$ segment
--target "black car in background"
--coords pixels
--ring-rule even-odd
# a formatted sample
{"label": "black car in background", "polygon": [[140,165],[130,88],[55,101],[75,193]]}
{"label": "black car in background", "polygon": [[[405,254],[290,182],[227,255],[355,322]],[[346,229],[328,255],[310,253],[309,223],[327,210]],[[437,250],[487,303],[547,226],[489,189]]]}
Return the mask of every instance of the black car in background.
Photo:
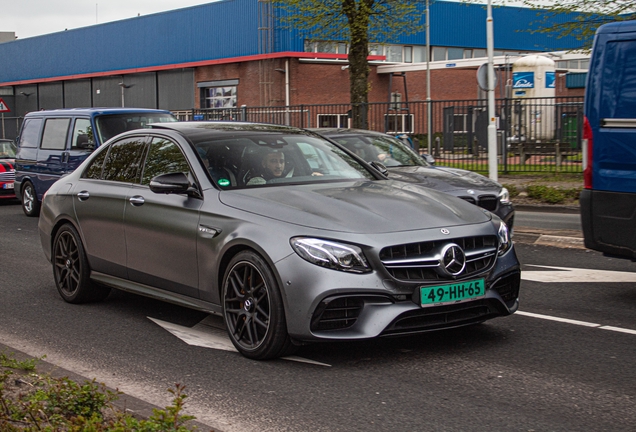
{"label": "black car in background", "polygon": [[492,212],[501,218],[512,232],[514,218],[514,208],[510,201],[508,190],[498,183],[482,175],[466,170],[432,165],[397,138],[386,134],[367,130],[336,128],[309,129],[338,143],[368,162],[380,162],[387,168],[389,178],[406,182],[414,183],[456,196],[469,202]]}

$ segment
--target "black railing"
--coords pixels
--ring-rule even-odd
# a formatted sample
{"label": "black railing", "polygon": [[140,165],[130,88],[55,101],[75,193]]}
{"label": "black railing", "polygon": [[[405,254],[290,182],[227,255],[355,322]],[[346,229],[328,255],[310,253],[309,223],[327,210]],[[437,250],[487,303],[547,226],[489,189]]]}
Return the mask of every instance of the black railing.
{"label": "black railing", "polygon": [[[500,172],[582,172],[582,155],[581,148],[583,113],[583,97],[498,99],[496,103],[498,164]],[[488,123],[487,100],[430,101],[432,131],[429,148],[427,113],[428,105],[427,101],[380,103],[368,103],[366,121],[368,129],[397,135],[408,134],[421,152],[431,152],[439,164],[484,172],[488,171]],[[328,127],[335,128],[347,128],[351,126],[351,104],[323,104],[319,105],[299,105],[284,107],[252,107],[205,109],[196,109],[174,113],[182,120],[221,120],[259,122],[288,125],[304,128]]]}

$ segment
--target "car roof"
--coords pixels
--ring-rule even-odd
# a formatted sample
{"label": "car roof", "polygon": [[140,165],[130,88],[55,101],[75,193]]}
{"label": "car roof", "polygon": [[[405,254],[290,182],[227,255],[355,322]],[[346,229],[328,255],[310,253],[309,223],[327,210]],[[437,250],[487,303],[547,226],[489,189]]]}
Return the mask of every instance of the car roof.
{"label": "car roof", "polygon": [[147,113],[162,113],[171,114],[171,112],[166,110],[162,110],[139,108],[113,108],[104,107],[100,108],[70,108],[50,110],[32,111],[34,112],[27,113],[25,117],[32,117],[77,116],[92,116],[101,115],[124,114]]}
{"label": "car roof", "polygon": [[309,128],[308,130],[322,135],[331,137],[332,136],[358,136],[362,135],[367,136],[387,136],[388,134],[383,133],[379,132],[366,130],[362,129],[344,128]]}
{"label": "car roof", "polygon": [[226,135],[230,132],[236,135],[252,135],[260,133],[306,134],[307,132],[301,129],[287,126],[268,124],[244,122],[210,121],[187,121],[183,122],[155,123],[149,125],[153,129],[165,129],[177,131],[188,136],[205,134],[206,136],[215,135]]}

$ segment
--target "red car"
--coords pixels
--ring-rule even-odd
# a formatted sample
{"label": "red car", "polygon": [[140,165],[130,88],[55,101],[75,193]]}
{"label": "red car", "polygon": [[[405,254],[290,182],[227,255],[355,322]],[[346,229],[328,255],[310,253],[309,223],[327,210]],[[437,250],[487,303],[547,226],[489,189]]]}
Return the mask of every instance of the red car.
{"label": "red car", "polygon": [[0,139],[0,199],[15,199],[16,197],[14,189],[15,171],[15,166],[16,146],[12,140]]}

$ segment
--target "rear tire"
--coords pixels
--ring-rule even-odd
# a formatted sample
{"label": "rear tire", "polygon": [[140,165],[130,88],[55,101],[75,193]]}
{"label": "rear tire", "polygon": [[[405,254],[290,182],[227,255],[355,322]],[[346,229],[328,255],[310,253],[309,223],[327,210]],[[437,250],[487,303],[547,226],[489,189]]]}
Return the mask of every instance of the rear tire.
{"label": "rear tire", "polygon": [[246,357],[258,360],[265,360],[279,357],[289,352],[291,345],[291,339],[287,332],[284,308],[280,291],[272,270],[260,256],[250,251],[243,251],[238,254],[230,261],[224,277],[223,292],[223,310],[225,322],[230,339],[239,352]]}
{"label": "rear tire", "polygon": [[26,182],[23,186],[21,190],[22,206],[23,211],[27,217],[35,217],[39,216],[41,204],[37,197],[36,190],[31,182]]}
{"label": "rear tire", "polygon": [[76,304],[103,300],[110,294],[110,288],[93,283],[90,279],[90,270],[87,258],[79,235],[74,227],[69,224],[65,224],[57,231],[53,245],[52,262],[55,282],[59,293],[66,302]]}

